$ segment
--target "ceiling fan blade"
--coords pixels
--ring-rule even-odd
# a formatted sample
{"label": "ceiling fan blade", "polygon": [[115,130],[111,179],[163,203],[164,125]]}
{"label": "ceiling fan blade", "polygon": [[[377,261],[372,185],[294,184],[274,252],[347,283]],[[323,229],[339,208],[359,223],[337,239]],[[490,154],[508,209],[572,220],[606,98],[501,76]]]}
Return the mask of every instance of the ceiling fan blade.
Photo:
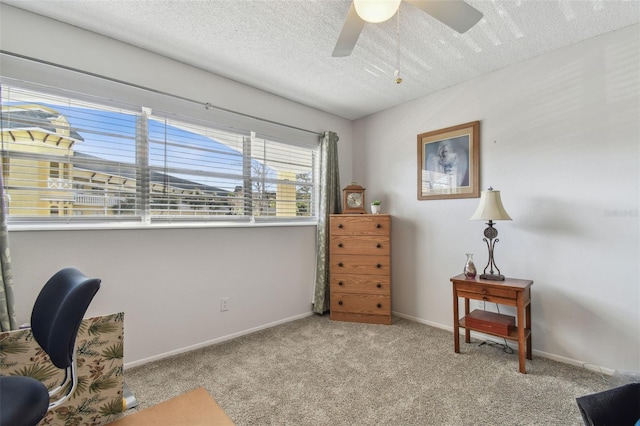
{"label": "ceiling fan blade", "polygon": [[481,12],[461,0],[450,0],[446,1],[436,0],[404,0],[408,3],[422,10],[433,17],[461,34],[467,31],[482,19],[483,15]]}
{"label": "ceiling fan blade", "polygon": [[338,39],[332,55],[334,57],[342,57],[349,56],[356,44],[363,27],[364,27],[365,21],[360,18],[355,9],[353,2],[352,3],[343,27]]}

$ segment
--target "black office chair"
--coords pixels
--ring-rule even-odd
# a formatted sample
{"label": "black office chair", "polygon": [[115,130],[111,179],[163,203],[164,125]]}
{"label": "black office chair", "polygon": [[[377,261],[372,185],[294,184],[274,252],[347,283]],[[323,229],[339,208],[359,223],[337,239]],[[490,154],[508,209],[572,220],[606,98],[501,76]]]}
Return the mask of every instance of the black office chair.
{"label": "black office chair", "polygon": [[65,370],[64,378],[60,385],[49,391],[43,383],[31,377],[19,376],[0,376],[0,426],[10,426],[35,425],[46,415],[47,411],[60,405],[75,391],[77,380],[75,349],[75,343],[79,326],[88,307],[100,287],[101,280],[97,278],[89,278],[75,268],[65,268],[53,275],[43,287],[37,298],[32,311],[31,320],[32,333],[36,341],[48,355],[55,366]]}

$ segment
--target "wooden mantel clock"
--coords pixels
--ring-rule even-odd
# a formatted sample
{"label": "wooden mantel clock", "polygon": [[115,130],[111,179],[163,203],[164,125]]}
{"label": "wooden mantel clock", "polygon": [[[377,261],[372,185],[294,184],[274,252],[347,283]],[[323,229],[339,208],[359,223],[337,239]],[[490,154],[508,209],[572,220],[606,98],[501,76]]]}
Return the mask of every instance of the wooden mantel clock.
{"label": "wooden mantel clock", "polygon": [[365,205],[365,188],[355,183],[352,183],[343,189],[344,206],[343,211],[344,214],[366,214]]}

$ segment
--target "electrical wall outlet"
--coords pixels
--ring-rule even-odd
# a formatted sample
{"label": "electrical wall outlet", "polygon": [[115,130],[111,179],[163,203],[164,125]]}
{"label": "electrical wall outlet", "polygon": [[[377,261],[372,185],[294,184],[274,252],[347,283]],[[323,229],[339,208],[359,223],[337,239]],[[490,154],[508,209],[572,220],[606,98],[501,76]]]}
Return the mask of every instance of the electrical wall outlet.
{"label": "electrical wall outlet", "polygon": [[228,311],[229,309],[229,298],[222,298],[220,302],[220,311]]}

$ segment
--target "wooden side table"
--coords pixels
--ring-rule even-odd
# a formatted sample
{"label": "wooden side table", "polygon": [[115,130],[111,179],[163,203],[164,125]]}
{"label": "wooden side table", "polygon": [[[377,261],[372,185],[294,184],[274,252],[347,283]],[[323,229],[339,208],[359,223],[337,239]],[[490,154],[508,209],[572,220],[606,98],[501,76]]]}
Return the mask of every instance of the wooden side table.
{"label": "wooden side table", "polygon": [[[454,336],[454,352],[459,354],[459,327],[465,328],[465,342],[470,344],[470,331],[473,330],[518,342],[519,362],[519,369],[520,373],[526,373],[525,364],[525,354],[527,359],[532,360],[531,311],[531,305],[530,288],[533,283],[533,280],[515,279],[507,278],[503,281],[495,281],[479,279],[467,279],[462,273],[450,279],[453,285],[453,314]],[[469,313],[469,299],[486,301],[504,305],[515,306],[517,310],[517,318],[516,327],[508,333],[492,332],[475,328],[466,324],[465,318]],[[464,318],[459,318],[458,298],[464,298]]]}

